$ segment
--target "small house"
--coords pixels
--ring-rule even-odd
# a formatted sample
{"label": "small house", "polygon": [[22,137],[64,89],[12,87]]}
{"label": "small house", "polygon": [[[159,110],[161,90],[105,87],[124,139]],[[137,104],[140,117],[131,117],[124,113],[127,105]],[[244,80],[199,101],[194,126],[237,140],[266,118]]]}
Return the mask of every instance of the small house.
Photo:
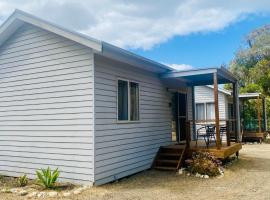
{"label": "small house", "polygon": [[[194,87],[202,85],[214,85],[215,120],[217,140],[214,146],[208,148],[220,157],[226,157],[239,151],[242,147],[239,142],[240,130],[238,92],[237,79],[228,71],[224,68],[213,68],[184,71],[176,71],[163,64],[147,59],[112,45],[45,21],[22,11],[17,10],[0,26],[0,174],[11,176],[19,176],[26,173],[30,178],[35,178],[35,170],[49,166],[53,168],[59,168],[62,181],[101,185],[150,168],[158,151],[161,147],[173,145],[180,148],[180,143],[184,141],[189,150],[195,150],[199,148],[194,146],[195,106],[195,98]],[[235,129],[235,141],[228,140],[225,145],[219,139],[219,131],[218,84],[231,83],[234,87],[234,104],[236,111],[234,115]],[[172,142],[172,121],[176,121],[177,131],[177,142]]]}
{"label": "small house", "polygon": [[[241,135],[242,141],[257,141],[262,142],[264,135],[267,130],[267,126],[266,105],[265,97],[260,93],[246,93],[242,94],[239,94],[239,98],[241,125]],[[206,123],[212,123],[215,116],[214,111],[214,93],[213,86],[196,86],[195,89],[195,96],[196,110],[195,108],[196,116],[196,120],[206,120]],[[219,87],[219,106],[220,120],[224,122],[233,119],[233,110],[232,93],[225,89]],[[196,125],[197,130],[202,127],[200,125]],[[250,111],[252,108],[253,112]]]}

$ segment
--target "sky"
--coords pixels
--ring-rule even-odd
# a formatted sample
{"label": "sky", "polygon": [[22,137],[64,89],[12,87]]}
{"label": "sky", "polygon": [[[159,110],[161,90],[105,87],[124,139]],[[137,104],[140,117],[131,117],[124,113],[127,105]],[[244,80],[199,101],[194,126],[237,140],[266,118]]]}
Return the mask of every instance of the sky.
{"label": "sky", "polygon": [[252,30],[266,24],[270,23],[270,0],[162,0],[54,0],[0,0],[0,23],[2,23],[16,8],[32,14],[49,21],[70,29],[86,34],[90,36],[113,44],[143,56],[168,65],[181,70],[193,68],[219,66],[223,64],[228,64],[243,41],[246,34]]}
{"label": "sky", "polygon": [[251,31],[255,29],[270,23],[270,14],[252,14],[245,18],[245,19],[235,23],[223,29],[216,31],[205,33],[197,33],[191,34],[184,36],[178,36],[174,37],[165,43],[161,44],[150,50],[146,51],[142,49],[138,49],[132,50],[133,52],[144,56],[154,60],[157,60],[164,63],[175,63],[174,67],[183,69],[198,68],[213,67],[217,67],[223,65],[229,65],[230,61],[233,59],[235,52],[239,49],[241,45],[245,44],[245,36]]}

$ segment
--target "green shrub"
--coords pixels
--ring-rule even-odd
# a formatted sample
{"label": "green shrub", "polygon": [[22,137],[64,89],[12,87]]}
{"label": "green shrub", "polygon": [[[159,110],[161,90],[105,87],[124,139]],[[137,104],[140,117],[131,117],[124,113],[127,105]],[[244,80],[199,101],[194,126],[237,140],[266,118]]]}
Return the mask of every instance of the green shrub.
{"label": "green shrub", "polygon": [[26,174],[24,174],[24,175],[18,178],[18,183],[19,187],[23,187],[27,185],[28,183],[28,179]]}
{"label": "green shrub", "polygon": [[189,169],[191,173],[195,174],[197,173],[202,175],[215,176],[220,175],[220,170],[222,166],[222,165],[221,161],[211,154],[207,152],[195,152],[197,153],[193,153],[192,158],[189,163]]}
{"label": "green shrub", "polygon": [[59,174],[58,168],[53,171],[52,172],[49,166],[47,169],[41,169],[40,171],[36,171],[37,176],[38,178],[38,182],[44,186],[46,188],[54,188],[60,173]]}

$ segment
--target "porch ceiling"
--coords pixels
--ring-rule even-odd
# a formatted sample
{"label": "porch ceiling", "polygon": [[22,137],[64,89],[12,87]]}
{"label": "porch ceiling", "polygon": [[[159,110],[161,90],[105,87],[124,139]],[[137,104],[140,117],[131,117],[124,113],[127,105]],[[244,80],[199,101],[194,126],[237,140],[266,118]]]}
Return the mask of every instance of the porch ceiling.
{"label": "porch ceiling", "polygon": [[217,68],[197,69],[185,71],[173,71],[162,75],[161,78],[166,79],[178,79],[185,82],[189,85],[191,86],[208,85],[213,85],[214,82],[213,77],[213,73],[217,73],[218,83],[218,84],[233,83],[237,82],[237,78],[226,69],[222,67],[221,68]]}

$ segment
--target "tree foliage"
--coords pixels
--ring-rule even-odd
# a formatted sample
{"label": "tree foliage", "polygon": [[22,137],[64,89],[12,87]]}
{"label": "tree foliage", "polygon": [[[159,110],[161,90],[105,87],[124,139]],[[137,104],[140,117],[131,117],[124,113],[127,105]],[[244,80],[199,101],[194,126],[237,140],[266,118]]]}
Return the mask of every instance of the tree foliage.
{"label": "tree foliage", "polygon": [[[239,79],[239,83],[241,87],[239,92],[243,93],[262,92],[269,100],[270,94],[270,25],[267,25],[260,28],[254,30],[248,34],[245,38],[243,43],[240,47],[236,53],[234,58],[231,62],[229,66],[229,70]],[[250,117],[256,115],[256,106],[250,102],[250,107],[246,113]],[[270,113],[269,106],[270,104],[268,99],[267,102],[268,106],[267,113]],[[230,89],[227,85],[226,89]]]}
{"label": "tree foliage", "polygon": [[242,86],[242,91],[249,92],[261,92],[269,96],[270,96],[270,25],[265,26],[253,31],[247,35],[243,44],[236,53],[234,59],[230,62],[229,70],[238,77],[240,85]]}

